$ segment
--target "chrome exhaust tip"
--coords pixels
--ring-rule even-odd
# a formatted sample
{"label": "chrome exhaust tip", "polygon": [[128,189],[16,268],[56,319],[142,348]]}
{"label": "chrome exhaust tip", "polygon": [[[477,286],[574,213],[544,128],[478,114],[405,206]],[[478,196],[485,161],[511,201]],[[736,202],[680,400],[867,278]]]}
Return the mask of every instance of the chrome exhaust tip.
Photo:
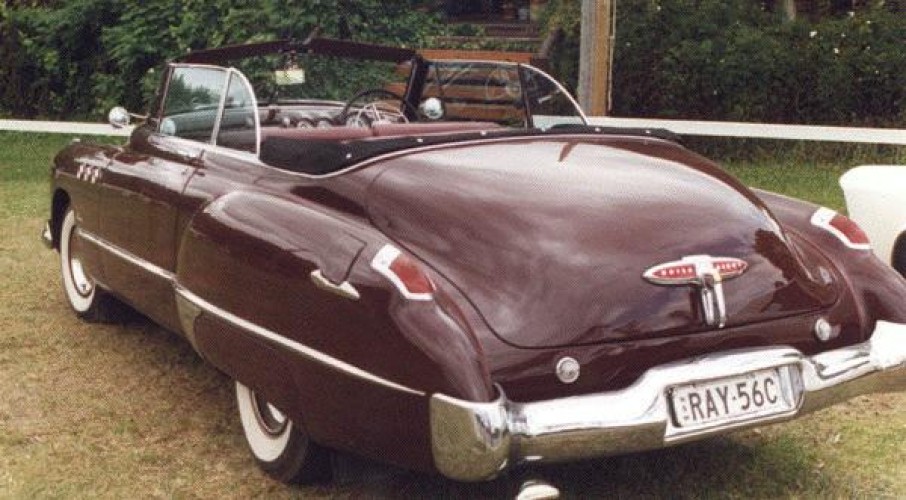
{"label": "chrome exhaust tip", "polygon": [[560,498],[560,492],[558,488],[544,481],[538,480],[529,480],[524,482],[515,498],[518,500],[552,500]]}

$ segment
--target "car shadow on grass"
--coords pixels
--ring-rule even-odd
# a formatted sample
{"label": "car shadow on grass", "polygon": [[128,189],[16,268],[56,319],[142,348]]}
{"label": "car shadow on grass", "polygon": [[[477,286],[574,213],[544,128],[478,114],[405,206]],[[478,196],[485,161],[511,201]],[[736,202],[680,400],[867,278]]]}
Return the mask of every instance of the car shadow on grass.
{"label": "car shadow on grass", "polygon": [[[288,496],[308,496],[388,498],[512,498],[525,479],[543,479],[559,488],[564,497],[699,497],[723,496],[770,497],[800,493],[839,492],[839,485],[831,484],[826,475],[817,473],[819,458],[802,442],[778,432],[767,438],[756,432],[748,431],[656,451],[563,464],[541,465],[518,469],[489,482],[477,483],[460,483],[435,475],[412,472],[344,453],[337,453],[334,459],[335,478],[332,484],[313,487],[276,485],[263,473],[259,473],[262,488]],[[148,342],[157,344],[157,356],[169,365],[167,377],[175,384],[198,386],[185,389],[200,395],[194,402],[197,412],[211,413],[235,411],[230,379],[199,359],[185,340],[152,324],[136,313],[124,317],[125,323],[122,331],[138,351]],[[220,425],[220,431],[235,432],[237,436],[229,441],[240,447],[244,445],[239,424]],[[250,456],[246,463],[249,468],[256,468]],[[235,414],[223,416],[226,420],[239,418]]]}
{"label": "car shadow on grass", "polygon": [[732,437],[721,437],[668,449],[564,464],[536,466],[517,470],[488,483],[464,484],[446,480],[439,477],[384,469],[384,476],[378,480],[360,479],[358,485],[351,481],[341,487],[356,489],[368,495],[389,498],[401,496],[420,498],[440,497],[449,498],[512,498],[523,481],[529,479],[542,479],[559,488],[564,498],[665,497],[674,498],[723,497],[771,497],[794,495],[798,492],[834,491],[833,487],[815,473],[815,461],[807,451],[791,441],[782,438],[774,442],[749,445],[741,443]]}

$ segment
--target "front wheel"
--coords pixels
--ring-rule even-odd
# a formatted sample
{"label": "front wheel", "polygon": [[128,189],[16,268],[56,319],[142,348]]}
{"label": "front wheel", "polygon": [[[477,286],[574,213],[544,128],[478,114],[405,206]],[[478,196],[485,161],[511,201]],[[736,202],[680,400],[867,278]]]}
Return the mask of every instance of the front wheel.
{"label": "front wheel", "polygon": [[331,473],[329,452],[312,441],[302,427],[295,424],[282,412],[254,391],[237,381],[236,386],[236,396],[242,427],[251,452],[261,468],[271,476],[283,482],[310,484],[329,480]]}
{"label": "front wheel", "polygon": [[115,299],[104,291],[98,288],[93,278],[85,267],[82,259],[85,242],[79,237],[77,220],[75,210],[68,208],[61,226],[60,245],[61,271],[64,291],[69,304],[76,314],[83,319],[95,322],[107,320],[113,315],[117,305]]}

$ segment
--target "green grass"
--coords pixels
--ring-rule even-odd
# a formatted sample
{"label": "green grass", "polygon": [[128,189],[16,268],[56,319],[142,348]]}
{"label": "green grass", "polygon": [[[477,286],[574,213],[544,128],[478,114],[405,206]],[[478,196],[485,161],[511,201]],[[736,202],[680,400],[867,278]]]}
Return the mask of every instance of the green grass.
{"label": "green grass", "polygon": [[[42,249],[38,237],[48,206],[47,177],[52,157],[70,138],[0,133],[0,362],[0,498],[265,497],[417,497],[505,497],[513,492],[519,479],[511,475],[490,483],[462,484],[345,458],[344,476],[338,484],[315,488],[289,487],[270,480],[258,470],[244,446],[229,379],[202,362],[183,340],[141,320],[125,325],[90,325],[77,320],[65,304],[59,282],[56,254]],[[906,394],[862,397],[797,421],[661,451],[544,467],[535,472],[559,486],[568,497],[839,497],[906,498]],[[746,161],[730,158],[729,168],[746,182],[841,209],[843,203],[835,178],[851,164],[887,161],[870,157],[856,162],[802,164],[781,158]]]}
{"label": "green grass", "polygon": [[845,202],[837,180],[850,167],[845,165],[821,163],[795,164],[789,161],[755,164],[748,162],[737,161],[725,163],[724,167],[747,185],[806,200],[841,211],[845,211]]}

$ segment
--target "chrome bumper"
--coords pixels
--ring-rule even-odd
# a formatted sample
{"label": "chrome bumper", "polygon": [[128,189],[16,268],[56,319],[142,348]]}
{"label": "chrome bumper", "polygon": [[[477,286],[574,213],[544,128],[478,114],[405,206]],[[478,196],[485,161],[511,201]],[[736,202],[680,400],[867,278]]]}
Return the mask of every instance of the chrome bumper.
{"label": "chrome bumper", "polygon": [[[631,386],[623,390],[530,403],[509,402],[501,391],[497,401],[482,403],[468,402],[438,394],[431,397],[430,409],[433,455],[437,469],[450,478],[463,481],[475,481],[491,479],[508,467],[521,462],[553,462],[655,449],[737,429],[792,419],[804,414],[865,393],[906,390],[906,325],[879,321],[871,338],[864,343],[807,357],[796,349],[780,347],[742,350],[714,354],[652,368]],[[677,426],[670,407],[669,390],[678,385],[713,380],[771,368],[789,369],[795,406],[789,412],[754,421],[748,420],[689,430]]]}
{"label": "chrome bumper", "polygon": [[50,221],[46,221],[43,229],[41,234],[41,238],[44,245],[49,249],[53,249],[54,245],[53,239],[51,231]]}

